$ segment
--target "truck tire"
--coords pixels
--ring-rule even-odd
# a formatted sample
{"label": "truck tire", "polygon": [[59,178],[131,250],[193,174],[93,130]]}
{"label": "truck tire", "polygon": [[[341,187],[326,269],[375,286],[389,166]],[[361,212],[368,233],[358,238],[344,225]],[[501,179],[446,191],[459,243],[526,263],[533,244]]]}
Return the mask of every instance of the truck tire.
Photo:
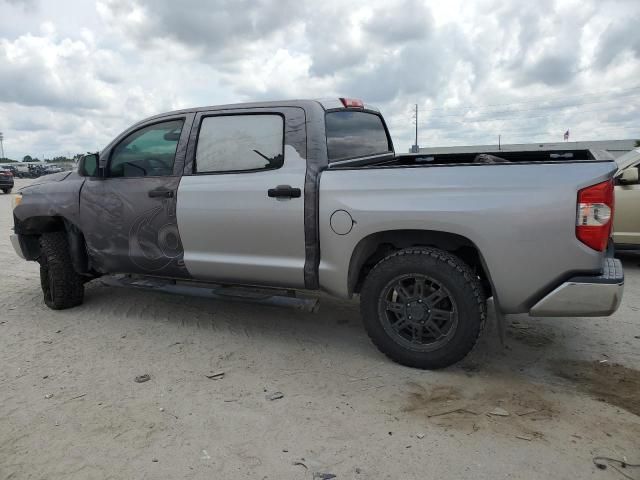
{"label": "truck tire", "polygon": [[389,358],[406,366],[424,369],[444,368],[459,361],[469,353],[476,343],[486,319],[486,300],[481,283],[470,267],[457,257],[447,252],[432,248],[410,248],[395,252],[382,260],[370,271],[362,286],[360,302],[364,326],[373,343]]}
{"label": "truck tire", "polygon": [[12,190],[12,188],[4,188],[2,189],[5,194],[10,194]]}
{"label": "truck tire", "polygon": [[80,305],[83,301],[84,292],[83,277],[76,272],[73,267],[67,239],[65,232],[44,233],[40,239],[41,254],[40,259],[40,279],[45,303],[49,308],[57,310],[70,308]]}

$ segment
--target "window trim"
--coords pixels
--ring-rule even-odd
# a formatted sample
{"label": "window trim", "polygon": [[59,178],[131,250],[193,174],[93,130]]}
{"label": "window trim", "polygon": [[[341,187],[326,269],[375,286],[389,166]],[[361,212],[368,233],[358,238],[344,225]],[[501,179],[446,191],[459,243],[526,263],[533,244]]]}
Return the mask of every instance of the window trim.
{"label": "window trim", "polygon": [[[178,156],[178,150],[184,134],[187,123],[187,116],[179,116],[181,117],[169,118],[160,118],[152,122],[144,124],[124,133],[121,137],[109,150],[109,156],[105,170],[105,179],[130,179],[153,178],[163,178],[179,176],[175,172],[176,161]],[[182,121],[182,127],[178,141],[176,145],[176,150],[174,156],[174,162],[171,174],[169,175],[155,175],[132,177],[123,176],[115,177],[110,175],[112,160],[115,152],[119,145],[130,136],[135,133],[148,127],[164,123],[172,122],[173,121]]]}
{"label": "window trim", "polygon": [[[368,109],[352,108],[337,108],[333,109],[329,109],[325,111],[325,120],[324,124],[328,167],[329,166],[338,162],[348,162],[359,159],[366,160],[366,159],[395,154],[392,140],[388,128],[384,119],[380,112]],[[365,113],[373,115],[378,117],[384,129],[387,140],[388,149],[386,152],[346,157],[334,160],[330,160],[329,153],[328,138],[326,124],[327,115],[336,112],[344,112]]]}
{"label": "window trim", "polygon": [[[242,112],[224,113],[218,114],[214,113],[210,114],[204,114],[200,117],[194,143],[193,157],[192,174],[196,176],[203,175],[221,175],[228,174],[249,173],[266,172],[280,169],[283,167],[286,160],[284,157],[285,152],[286,120],[285,115],[280,112],[268,111],[270,112]],[[232,116],[278,116],[282,121],[282,147],[283,163],[278,167],[250,169],[199,172],[197,166],[197,152],[201,130],[203,123],[206,118],[217,117],[229,117]]]}

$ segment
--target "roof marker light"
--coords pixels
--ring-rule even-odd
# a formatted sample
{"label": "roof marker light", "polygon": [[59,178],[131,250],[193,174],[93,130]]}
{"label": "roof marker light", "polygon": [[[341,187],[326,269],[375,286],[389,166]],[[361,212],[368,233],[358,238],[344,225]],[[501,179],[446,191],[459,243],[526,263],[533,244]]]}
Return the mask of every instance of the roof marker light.
{"label": "roof marker light", "polygon": [[348,98],[340,98],[340,100],[346,109],[347,108],[364,108],[364,104],[362,100],[358,99]]}

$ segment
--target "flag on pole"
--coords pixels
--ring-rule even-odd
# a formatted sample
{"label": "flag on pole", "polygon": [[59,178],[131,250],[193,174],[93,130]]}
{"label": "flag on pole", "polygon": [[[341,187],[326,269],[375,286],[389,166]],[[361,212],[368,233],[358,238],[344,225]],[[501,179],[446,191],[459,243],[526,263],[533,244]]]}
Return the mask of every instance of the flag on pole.
{"label": "flag on pole", "polygon": [[568,129],[564,134],[564,139],[566,142],[569,138],[570,133]]}

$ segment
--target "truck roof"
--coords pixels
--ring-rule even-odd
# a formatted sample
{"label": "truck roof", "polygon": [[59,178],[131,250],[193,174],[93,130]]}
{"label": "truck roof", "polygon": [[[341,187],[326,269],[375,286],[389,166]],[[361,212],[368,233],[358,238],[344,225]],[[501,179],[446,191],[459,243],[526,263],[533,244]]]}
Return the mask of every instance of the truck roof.
{"label": "truck roof", "polygon": [[[170,111],[154,115],[141,120],[136,123],[142,123],[156,118],[160,118],[177,114],[190,113],[195,113],[203,111],[239,109],[272,108],[285,107],[318,108],[319,107],[325,110],[342,109],[346,109],[341,98],[323,98],[319,99],[299,99],[255,102],[246,102],[229,104],[195,107]],[[363,104],[365,110],[380,112],[378,108],[368,104]]]}

